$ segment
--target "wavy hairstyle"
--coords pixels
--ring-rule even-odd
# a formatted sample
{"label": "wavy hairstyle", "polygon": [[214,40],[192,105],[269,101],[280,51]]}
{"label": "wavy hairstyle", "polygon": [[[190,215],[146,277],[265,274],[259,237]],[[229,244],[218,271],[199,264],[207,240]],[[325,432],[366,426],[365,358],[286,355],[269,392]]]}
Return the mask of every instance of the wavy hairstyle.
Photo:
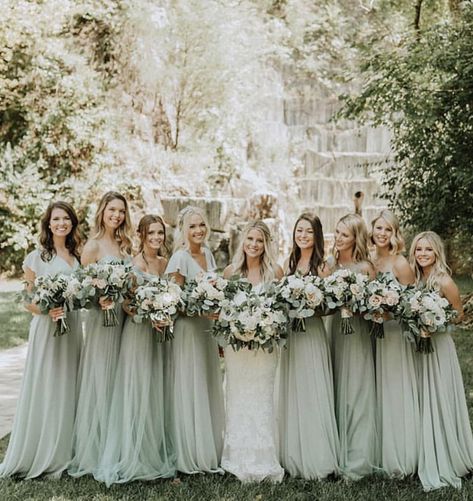
{"label": "wavy hairstyle", "polygon": [[432,231],[424,231],[415,236],[410,247],[409,258],[409,262],[415,274],[416,285],[419,285],[423,280],[422,267],[419,266],[415,257],[415,250],[419,241],[423,239],[427,240],[434,252],[436,259],[425,285],[428,289],[439,290],[441,278],[447,275],[451,275],[451,271],[447,264],[444,245],[442,240],[438,234]]}
{"label": "wavy hairstyle", "polygon": [[249,222],[243,230],[240,242],[232,262],[234,273],[246,276],[248,272],[248,268],[246,255],[244,251],[244,247],[246,239],[250,231],[254,229],[259,231],[263,235],[264,251],[260,258],[260,275],[263,282],[268,282],[274,279],[275,274],[276,260],[272,247],[272,239],[269,227],[262,220],[258,220],[253,222]]}
{"label": "wavy hairstyle", "polygon": [[53,234],[50,228],[51,217],[54,209],[60,209],[66,212],[71,219],[72,227],[71,231],[66,237],[65,245],[71,255],[72,255],[78,260],[80,260],[80,255],[79,251],[82,243],[82,239],[78,229],[79,221],[74,209],[69,203],[62,201],[57,201],[50,204],[43,215],[40,222],[40,235],[39,239],[42,250],[40,255],[42,260],[46,262],[50,261],[56,254],[56,250],[54,246]]}
{"label": "wavy hairstyle", "polygon": [[405,250],[405,242],[401,232],[400,227],[399,221],[396,215],[392,211],[384,209],[371,221],[371,230],[369,234],[370,241],[374,246],[373,234],[374,228],[377,221],[381,218],[385,220],[392,229],[392,233],[390,241],[390,255],[397,255],[401,253]]}
{"label": "wavy hairstyle", "polygon": [[[353,260],[355,263],[364,261],[371,262],[368,249],[368,231],[364,220],[359,214],[348,214],[339,219],[336,226],[342,223],[345,225],[355,238],[352,254]],[[338,263],[339,255],[335,243],[332,249],[332,253]]]}
{"label": "wavy hairstyle", "polygon": [[295,223],[293,231],[293,241],[291,253],[289,259],[289,265],[288,274],[290,275],[295,273],[301,256],[301,250],[296,243],[296,229],[299,222],[303,220],[309,222],[313,231],[314,237],[314,244],[310,260],[309,272],[313,275],[318,275],[319,267],[324,263],[324,238],[322,224],[318,216],[309,212],[303,212],[298,218]]}
{"label": "wavy hairstyle", "polygon": [[158,223],[162,225],[164,232],[164,240],[162,246],[158,249],[157,254],[159,256],[164,256],[167,254],[166,249],[166,229],[164,221],[160,216],[148,214],[143,216],[140,220],[138,226],[137,231],[140,241],[138,253],[142,252],[144,248],[144,244],[148,236],[150,227],[153,223]]}
{"label": "wavy hairstyle", "polygon": [[174,240],[174,251],[181,249],[189,249],[188,235],[190,227],[190,219],[193,215],[197,215],[201,217],[206,227],[206,233],[204,241],[204,244],[207,245],[210,233],[210,227],[207,216],[204,210],[195,206],[187,206],[180,211],[177,218],[177,225]]}
{"label": "wavy hairstyle", "polygon": [[103,220],[103,216],[106,208],[109,203],[116,199],[121,200],[125,206],[125,218],[122,224],[115,230],[114,235],[115,239],[119,245],[120,252],[123,256],[131,254],[133,245],[132,240],[132,224],[127,200],[121,193],[110,191],[103,195],[99,203],[95,216],[95,234],[90,238],[95,239],[100,239],[105,233],[105,226]]}

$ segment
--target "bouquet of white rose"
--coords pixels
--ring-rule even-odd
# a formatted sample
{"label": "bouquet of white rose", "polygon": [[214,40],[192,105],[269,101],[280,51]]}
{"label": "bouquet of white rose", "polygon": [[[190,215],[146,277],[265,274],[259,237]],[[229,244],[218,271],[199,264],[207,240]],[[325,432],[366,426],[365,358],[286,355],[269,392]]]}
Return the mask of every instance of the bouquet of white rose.
{"label": "bouquet of white rose", "polygon": [[39,276],[35,279],[32,292],[25,296],[34,304],[37,305],[43,314],[47,314],[52,308],[64,307],[64,314],[56,320],[56,326],[53,336],[58,337],[71,331],[67,319],[67,306],[64,294],[67,288],[70,277],[61,273],[51,275],[45,275]]}
{"label": "bouquet of white rose", "polygon": [[438,332],[443,332],[447,329],[449,322],[455,317],[456,312],[450,304],[448,300],[435,291],[429,291],[425,289],[417,289],[413,287],[408,287],[404,292],[399,307],[399,313],[401,321],[404,327],[404,333],[410,341],[415,341],[417,345],[417,351],[425,354],[432,353],[434,350],[430,339],[432,334]]}
{"label": "bouquet of white rose", "polygon": [[95,290],[95,301],[97,302],[102,297],[111,301],[110,306],[104,310],[104,326],[109,327],[118,325],[118,318],[115,309],[116,303],[122,303],[128,292],[136,282],[136,278],[131,265],[118,262],[116,263],[97,263],[91,264],[84,268],[83,273],[84,280],[90,281]]}
{"label": "bouquet of white rose", "polygon": [[259,294],[245,286],[237,292],[232,299],[222,301],[218,319],[214,324],[213,331],[214,336],[223,338],[226,343],[231,345],[236,351],[244,347],[256,350],[261,349],[271,353],[276,345],[283,343],[287,333],[288,318],[284,310],[278,309],[273,297]]}
{"label": "bouquet of white rose", "polygon": [[182,297],[186,313],[190,316],[214,313],[220,309],[220,304],[225,298],[225,290],[229,281],[220,277],[216,273],[208,272],[198,274],[195,278],[186,282],[182,293]]}
{"label": "bouquet of white rose", "polygon": [[[174,282],[156,277],[137,287],[132,295],[129,307],[134,311],[133,322],[140,323],[144,320],[150,321],[159,342],[167,341],[173,338],[173,322],[183,304],[181,297],[182,291],[181,287]],[[154,327],[159,323],[161,327]]]}
{"label": "bouquet of white rose", "polygon": [[375,280],[368,283],[366,287],[366,306],[367,310],[364,316],[364,318],[372,322],[371,334],[376,337],[380,338],[384,338],[384,331],[383,322],[384,324],[385,313],[391,313],[394,317],[397,315],[402,293],[405,287],[398,282],[390,273],[378,273]]}
{"label": "bouquet of white rose", "polygon": [[341,330],[343,334],[348,335],[354,332],[351,320],[354,313],[364,313],[366,310],[366,299],[365,290],[369,280],[368,276],[361,273],[357,273],[347,269],[343,268],[336,271],[328,277],[323,279],[324,294],[327,306],[331,310],[340,309],[341,317]]}
{"label": "bouquet of white rose", "polygon": [[306,328],[305,323],[305,319],[313,316],[318,311],[323,312],[325,304],[323,285],[323,281],[320,277],[309,275],[304,276],[298,273],[292,275],[286,276],[274,286],[275,301],[284,305],[287,311],[289,318],[292,319],[292,330],[295,332],[305,332]]}

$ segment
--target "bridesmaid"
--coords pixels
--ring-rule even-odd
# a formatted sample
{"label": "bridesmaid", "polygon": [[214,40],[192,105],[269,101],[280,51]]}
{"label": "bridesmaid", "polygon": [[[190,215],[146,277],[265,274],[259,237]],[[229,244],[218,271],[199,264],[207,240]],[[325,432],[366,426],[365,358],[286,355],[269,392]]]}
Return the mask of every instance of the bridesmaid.
{"label": "bridesmaid", "polygon": [[[169,378],[172,393],[170,397],[170,420],[172,443],[176,453],[177,470],[189,474],[201,472],[221,472],[219,467],[222,448],[222,438],[224,422],[222,379],[217,344],[210,334],[211,322],[207,317],[187,317],[183,315],[176,320],[174,331],[174,338],[171,343]],[[204,212],[196,207],[189,206],[181,211],[178,218],[178,229],[174,247],[175,251],[168,264],[166,271],[180,285],[194,278],[197,274],[214,271],[216,267],[215,261],[206,243],[209,236],[209,226]]]}
{"label": "bridesmaid", "polygon": [[[175,471],[164,426],[164,388],[162,343],[157,342],[150,322],[138,324],[133,322],[133,313],[129,312],[124,325],[118,365],[115,380],[105,449],[99,470],[95,476],[99,480],[103,480],[109,486],[113,483],[123,483],[135,480],[149,480],[173,476]],[[146,215],[139,221],[138,232],[140,240],[139,252],[132,261],[138,273],[142,273],[147,278],[163,275],[168,260],[161,256],[166,237],[164,221],[158,216]]]}
{"label": "bridesmaid", "polygon": [[[369,325],[361,316],[354,316],[352,320],[355,333],[347,335],[341,334],[340,323],[341,315],[338,311],[331,319],[332,356],[334,375],[335,401],[335,412],[338,424],[340,443],[340,470],[345,476],[355,480],[372,473],[377,464],[376,399],[375,372]],[[368,248],[368,232],[364,221],[360,215],[349,214],[342,217],[336,225],[334,250],[335,264],[336,268],[344,268],[373,277],[374,271],[369,259]]]}
{"label": "bridesmaid", "polygon": [[[420,421],[415,360],[415,346],[404,338],[400,324],[391,318],[384,321],[384,338],[376,340],[377,423],[379,436],[379,446],[380,466],[385,473],[392,477],[403,477],[417,473],[420,432]],[[414,284],[415,278],[406,258],[401,254],[405,248],[397,217],[390,210],[383,210],[372,222],[370,239],[374,247],[372,259],[376,272],[390,275],[402,285]]]}
{"label": "bridesmaid", "polygon": [[[306,332],[290,333],[286,350],[282,350],[280,368],[280,413],[279,432],[281,463],[290,475],[307,479],[321,479],[338,472],[339,450],[339,440],[334,411],[333,377],[330,350],[324,325],[320,316],[315,316],[306,320]],[[329,275],[330,271],[324,260],[324,239],[321,221],[315,214],[304,213],[297,219],[293,232],[293,245],[287,273],[291,275],[297,272],[302,274],[324,277]]]}
{"label": "bridesmaid", "polygon": [[[67,468],[72,456],[72,433],[75,411],[76,376],[82,336],[78,311],[67,314],[71,332],[54,338],[55,323],[64,313],[63,308],[52,308],[47,315],[42,314],[36,305],[29,304],[25,307],[34,315],[30,326],[28,351],[23,379],[9,445],[3,462],[0,466],[0,477],[16,475],[26,478],[34,478],[44,473],[57,478]],[[23,266],[25,279],[30,290],[37,276],[61,273],[70,273],[78,267],[80,239],[78,232],[78,219],[72,207],[67,203],[59,201],[50,204],[41,220],[40,248],[27,255]]]}
{"label": "bridesmaid", "polygon": [[[420,401],[421,432],[419,465],[418,474],[425,491],[431,490],[450,485],[457,488],[461,488],[461,477],[473,472],[473,440],[465,397],[463,382],[454,343],[449,332],[433,334],[431,339],[434,350],[431,354],[417,354],[418,377]],[[463,308],[458,289],[451,276],[446,262],[443,242],[437,234],[430,230],[416,235],[411,245],[409,259],[415,273],[416,284],[438,292],[449,301],[452,306],[458,313],[458,321],[463,317]]]}
{"label": "bridesmaid", "polygon": [[[119,321],[116,327],[103,327],[103,313],[100,308],[89,309],[85,327],[85,342],[82,349],[79,371],[79,382],[77,412],[74,428],[74,455],[72,463],[68,471],[70,475],[77,477],[86,474],[93,474],[97,469],[105,444],[113,386],[118,359],[124,314],[119,304],[115,306]],[[127,201],[122,195],[116,192],[107,192],[100,201],[95,218],[95,232],[85,245],[81,260],[83,267],[92,263],[120,262],[128,261],[132,247],[130,218]],[[100,297],[101,308],[105,309],[110,305],[110,301]]]}

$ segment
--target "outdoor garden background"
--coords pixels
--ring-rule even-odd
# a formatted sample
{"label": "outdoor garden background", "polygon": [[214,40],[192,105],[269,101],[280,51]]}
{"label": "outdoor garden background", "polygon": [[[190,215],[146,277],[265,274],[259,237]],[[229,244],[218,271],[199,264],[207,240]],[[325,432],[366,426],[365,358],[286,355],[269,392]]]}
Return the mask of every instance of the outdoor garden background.
{"label": "outdoor garden background", "polygon": [[[4,279],[18,276],[24,256],[35,246],[39,217],[52,199],[65,199],[75,205],[87,234],[99,197],[111,188],[127,195],[136,219],[145,212],[161,213],[172,228],[179,209],[191,202],[207,209],[213,232],[211,244],[221,265],[229,258],[243,221],[264,216],[278,234],[282,258],[287,251],[292,223],[301,209],[313,209],[320,215],[329,239],[339,216],[354,210],[353,195],[363,192],[361,210],[367,221],[382,207],[389,206],[398,214],[408,239],[418,230],[433,229],[445,239],[451,264],[464,298],[467,317],[455,335],[470,411],[473,416],[473,256],[473,2],[457,0],[35,0],[0,0],[0,271]],[[372,478],[355,483],[288,480],[276,487],[268,484],[245,486],[228,476],[194,476],[171,482],[136,483],[109,489],[89,479],[27,482],[0,481],[0,499],[190,499],[449,499],[473,499],[473,481],[466,481],[462,491],[445,490],[424,495],[417,480],[394,481]],[[26,339],[29,319],[10,292],[0,292],[0,351],[22,344]],[[0,443],[1,458],[8,442],[5,437]]]}

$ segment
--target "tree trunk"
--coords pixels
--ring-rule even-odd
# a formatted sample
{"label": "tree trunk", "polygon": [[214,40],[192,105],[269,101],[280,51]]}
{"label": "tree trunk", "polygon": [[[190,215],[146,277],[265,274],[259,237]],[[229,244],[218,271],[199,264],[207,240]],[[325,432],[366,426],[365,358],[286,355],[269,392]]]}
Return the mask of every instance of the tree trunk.
{"label": "tree trunk", "polygon": [[420,28],[421,12],[423,0],[417,0],[417,2],[415,6],[415,11],[414,28],[416,32],[418,37],[419,37],[420,33]]}

